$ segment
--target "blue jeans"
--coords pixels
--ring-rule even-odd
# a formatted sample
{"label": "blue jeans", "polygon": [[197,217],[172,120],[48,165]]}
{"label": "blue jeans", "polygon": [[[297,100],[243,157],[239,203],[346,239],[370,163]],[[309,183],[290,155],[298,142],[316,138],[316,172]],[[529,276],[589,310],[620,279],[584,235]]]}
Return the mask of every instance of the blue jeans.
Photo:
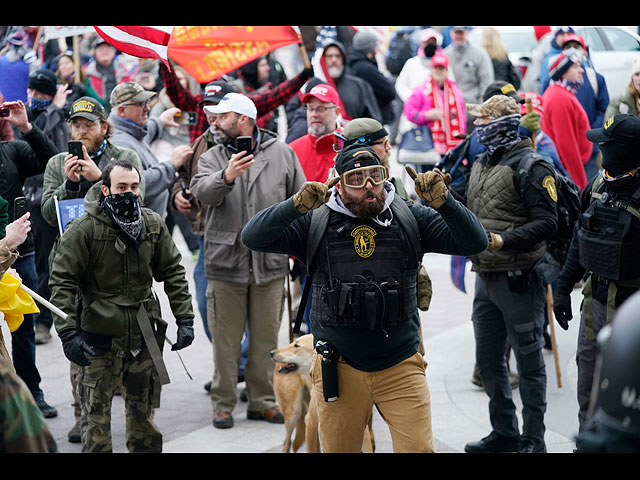
{"label": "blue jeans", "polygon": [[[25,314],[23,322],[17,330],[12,333],[12,352],[13,362],[17,373],[27,386],[36,400],[43,399],[44,395],[40,387],[41,378],[36,364],[35,321],[35,314]],[[38,278],[35,265],[35,255],[27,255],[29,256],[19,258],[12,266],[18,273],[21,278],[24,285],[32,290],[37,291]]]}

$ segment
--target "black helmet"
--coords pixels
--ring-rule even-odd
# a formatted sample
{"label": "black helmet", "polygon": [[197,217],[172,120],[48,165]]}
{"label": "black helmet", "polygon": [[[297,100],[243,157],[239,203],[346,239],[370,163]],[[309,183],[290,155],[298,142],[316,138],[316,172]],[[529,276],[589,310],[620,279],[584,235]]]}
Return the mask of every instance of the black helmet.
{"label": "black helmet", "polygon": [[637,292],[625,301],[620,307],[611,325],[602,330],[598,338],[601,352],[597,363],[593,387],[592,410],[595,406],[595,420],[618,432],[640,439],[640,292]]}

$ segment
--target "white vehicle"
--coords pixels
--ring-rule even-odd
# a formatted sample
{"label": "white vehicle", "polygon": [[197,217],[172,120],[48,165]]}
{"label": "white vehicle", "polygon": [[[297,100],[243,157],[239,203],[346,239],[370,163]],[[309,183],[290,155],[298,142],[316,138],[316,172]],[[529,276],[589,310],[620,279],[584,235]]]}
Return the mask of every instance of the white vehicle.
{"label": "white vehicle", "polygon": [[[500,34],[502,40],[508,52],[511,63],[520,69],[521,76],[524,77],[527,68],[531,62],[530,54],[537,44],[537,40],[534,31],[533,26],[493,26]],[[468,39],[471,44],[481,48],[483,43],[482,38],[483,29],[487,26],[475,26],[469,33]]]}
{"label": "white vehicle", "polygon": [[[619,96],[630,82],[632,65],[640,56],[640,36],[634,32],[637,27],[613,26],[578,26],[573,27],[577,34],[583,37],[589,49],[590,56],[595,69],[604,76],[610,97]],[[537,44],[534,31],[532,26],[493,26],[500,32],[503,42],[507,48],[512,64],[519,67],[523,73],[530,64],[531,58],[531,52]],[[476,46],[482,47],[482,30],[487,27],[478,26],[473,28],[469,35],[469,41]],[[551,26],[552,33],[557,27]]]}
{"label": "white vehicle", "polygon": [[605,77],[609,96],[614,97],[620,95],[629,83],[631,78],[631,68],[634,62],[640,58],[640,37],[630,29],[638,27],[605,26],[580,26],[573,27],[577,34],[583,37],[587,45],[594,68]]}

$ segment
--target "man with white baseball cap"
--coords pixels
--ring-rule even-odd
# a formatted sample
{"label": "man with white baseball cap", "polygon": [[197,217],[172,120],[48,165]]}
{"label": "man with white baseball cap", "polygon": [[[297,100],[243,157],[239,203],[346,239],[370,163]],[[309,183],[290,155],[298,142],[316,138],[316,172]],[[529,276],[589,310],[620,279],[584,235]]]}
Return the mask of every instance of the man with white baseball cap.
{"label": "man with white baseball cap", "polygon": [[[277,347],[281,319],[285,277],[289,274],[289,257],[282,254],[254,254],[241,243],[240,233],[247,221],[259,211],[291,196],[298,191],[306,179],[295,152],[290,146],[278,140],[275,133],[258,128],[256,124],[257,110],[253,101],[247,96],[237,93],[227,93],[217,105],[204,107],[205,113],[214,115],[215,145],[199,157],[198,170],[190,182],[190,190],[196,199],[207,206],[204,233],[205,257],[205,275],[207,279],[207,315],[214,351],[214,373],[210,391],[213,409],[213,425],[217,428],[231,428],[234,424],[232,414],[237,401],[237,383],[241,344],[246,324],[249,330],[249,351],[244,373],[248,396],[247,418],[283,424],[284,419],[276,404],[272,381],[274,367],[269,352]],[[246,146],[238,141],[242,137],[249,137],[250,143]]]}
{"label": "man with white baseball cap", "polygon": [[245,95],[238,93],[230,92],[223,97],[217,105],[209,105],[204,107],[205,113],[216,114],[220,114],[232,112],[237,114],[244,115],[254,120],[257,118],[257,110],[253,101]]}

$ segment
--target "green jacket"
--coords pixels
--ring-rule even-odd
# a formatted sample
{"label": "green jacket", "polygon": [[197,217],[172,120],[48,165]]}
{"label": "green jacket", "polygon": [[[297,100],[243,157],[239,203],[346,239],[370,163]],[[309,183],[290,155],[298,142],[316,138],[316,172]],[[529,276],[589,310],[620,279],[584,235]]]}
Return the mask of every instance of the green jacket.
{"label": "green jacket", "polygon": [[611,99],[606,111],[604,119],[607,119],[614,115],[621,113],[631,114],[635,116],[639,114],[637,100],[631,94],[628,86],[620,95]]}
{"label": "green jacket", "polygon": [[163,283],[175,319],[193,318],[192,300],[180,254],[161,216],[143,207],[144,225],[141,242],[137,251],[122,240],[119,230],[105,213],[98,200],[85,200],[85,215],[72,221],[58,241],[52,263],[49,284],[51,291],[50,301],[68,315],[65,320],[54,314],[55,327],[59,334],[70,329],[76,329],[90,345],[108,349],[130,351],[142,346],[142,335],[136,319],[140,305],[144,304],[152,322],[159,317],[159,308],[152,290],[153,280]]}
{"label": "green jacket", "polygon": [[[58,226],[55,202],[54,196],[59,200],[73,199],[85,197],[89,200],[97,200],[100,195],[101,179],[94,183],[83,178],[78,185],[69,185],[64,170],[64,160],[69,152],[62,152],[52,157],[47,164],[44,174],[42,199],[41,208],[42,214],[46,221],[54,227]],[[142,165],[136,152],[126,148],[118,147],[107,141],[107,145],[98,165],[99,169],[103,171],[109,161],[120,160],[129,160],[139,172],[141,177],[140,192],[140,200],[143,205],[145,186]]]}

